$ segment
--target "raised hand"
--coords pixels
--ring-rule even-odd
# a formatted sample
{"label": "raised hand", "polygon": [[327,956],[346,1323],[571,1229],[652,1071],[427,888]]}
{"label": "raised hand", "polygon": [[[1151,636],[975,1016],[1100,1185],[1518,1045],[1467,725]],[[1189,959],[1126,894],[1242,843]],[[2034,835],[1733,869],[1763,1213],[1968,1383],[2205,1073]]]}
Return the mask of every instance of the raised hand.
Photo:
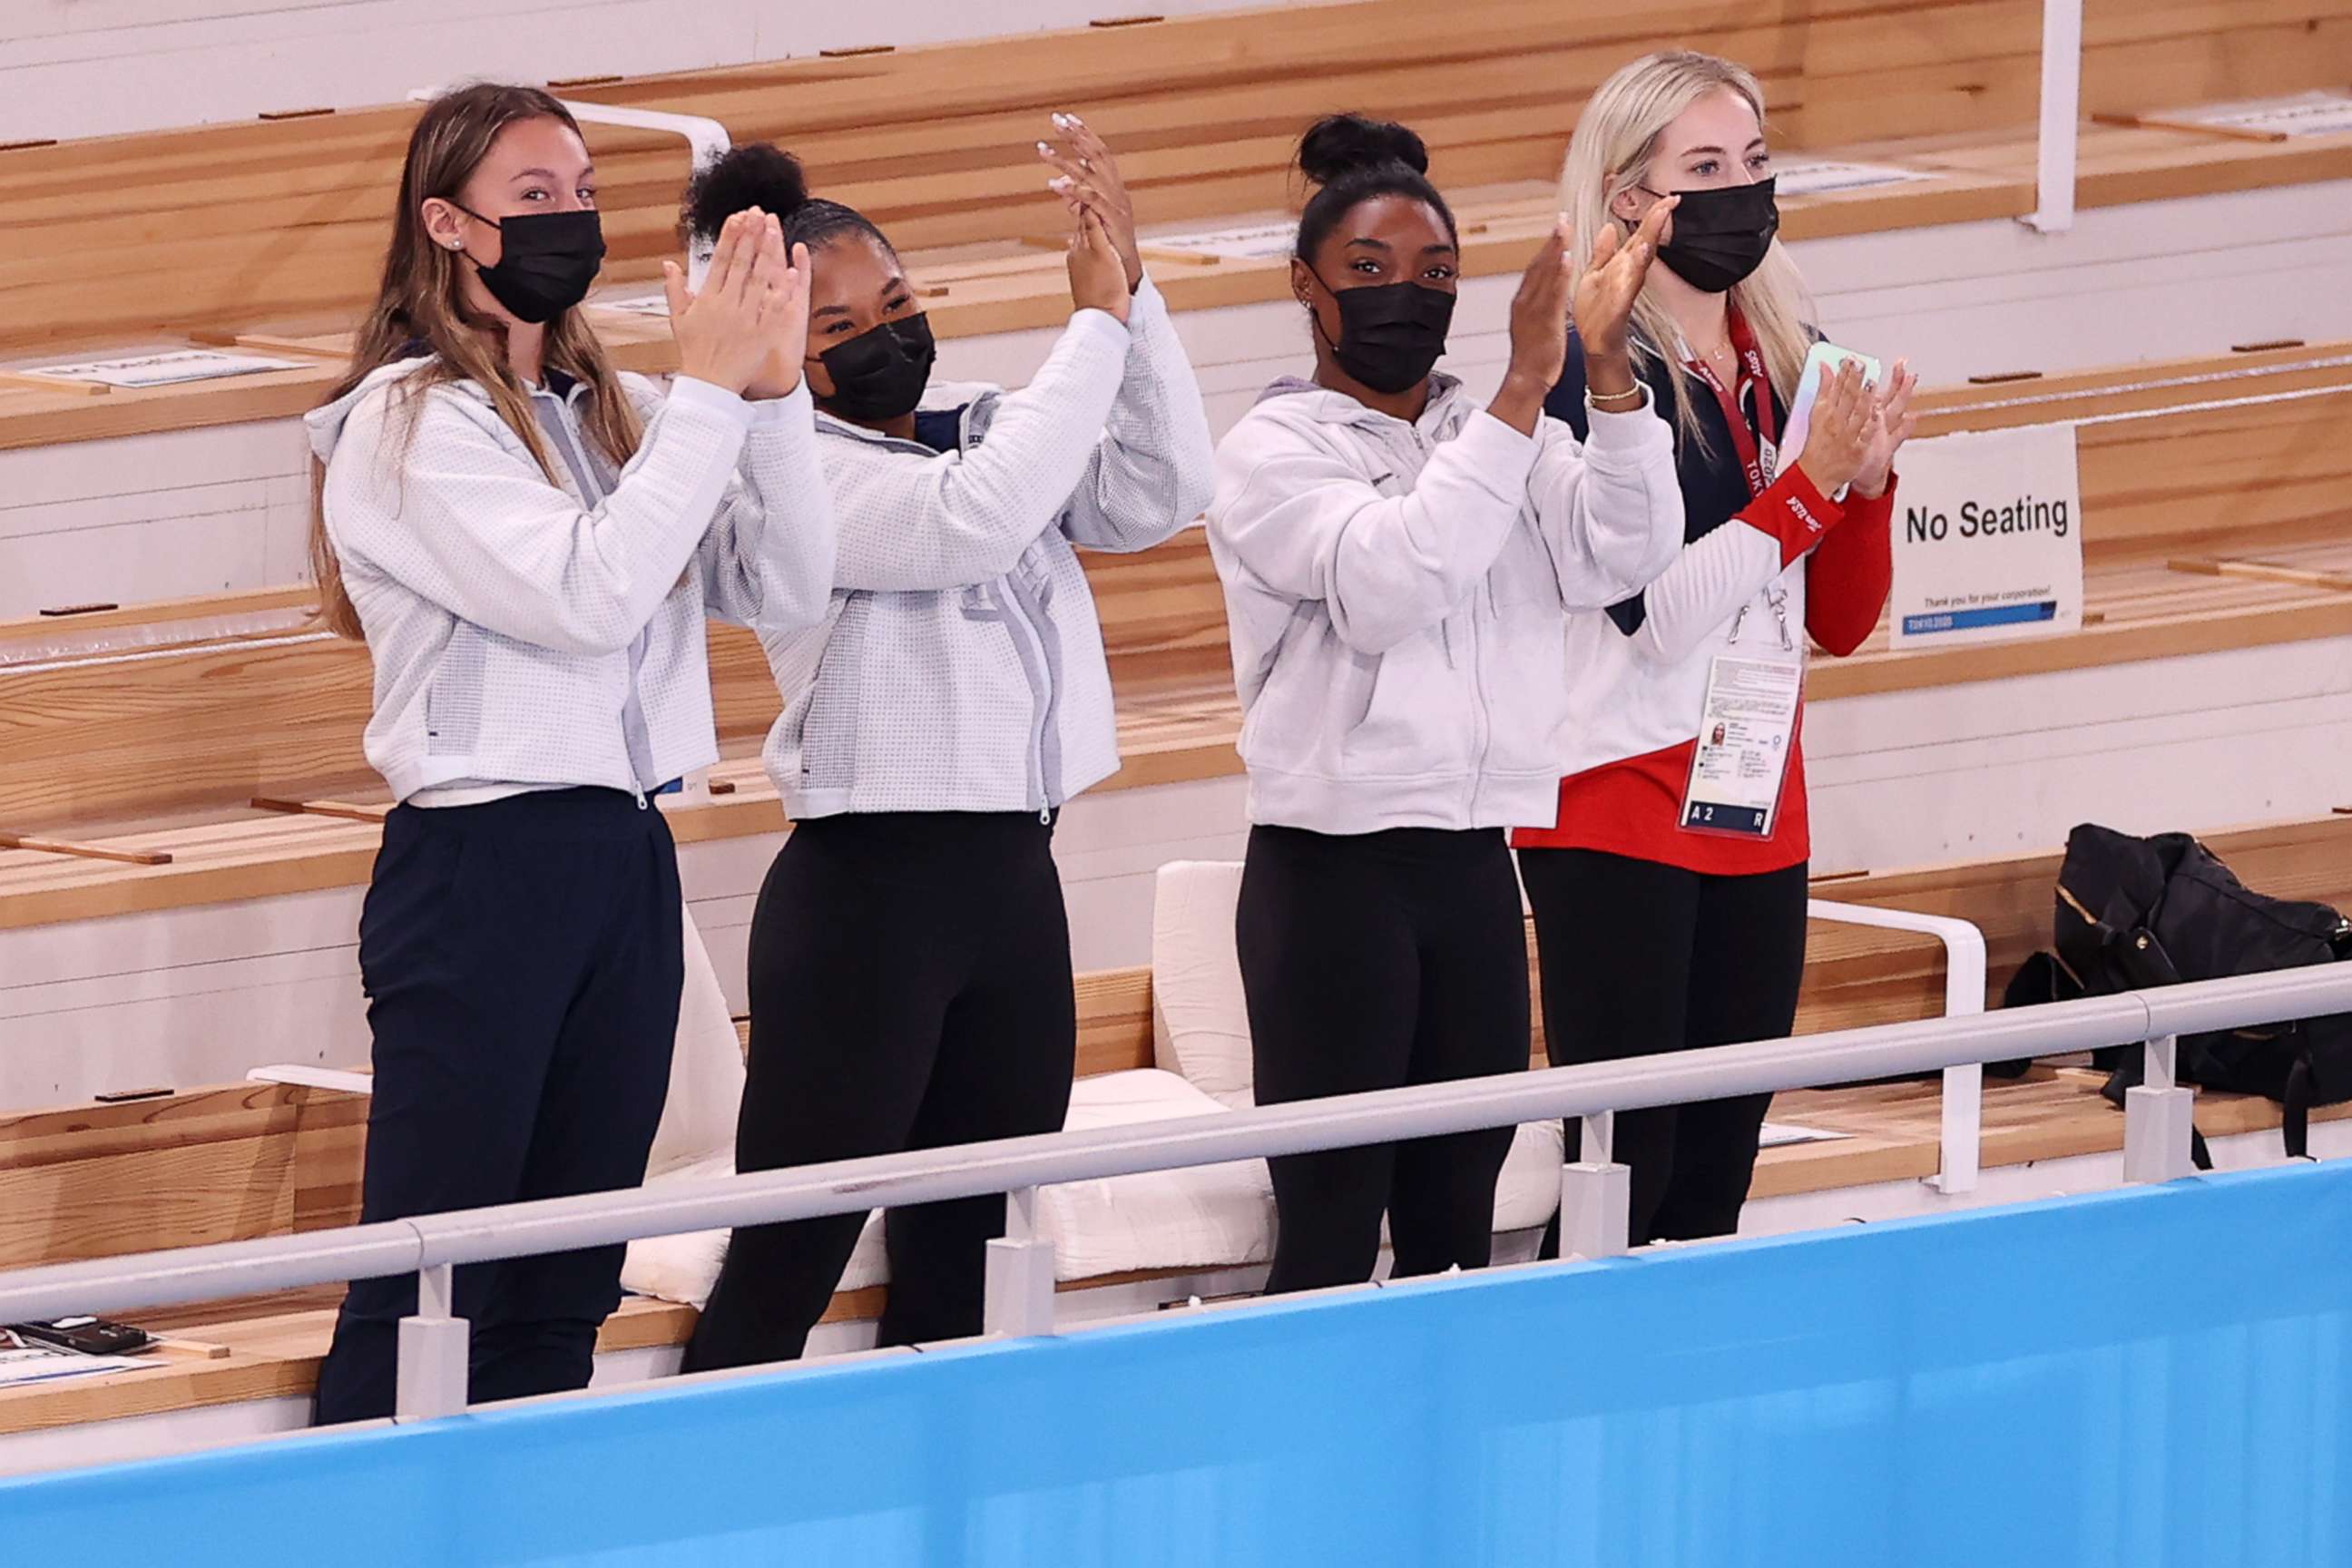
{"label": "raised hand", "polygon": [[1916,430],[1918,416],[1912,406],[1918,379],[1903,360],[1896,361],[1888,382],[1876,397],[1865,456],[1853,481],[1854,494],[1874,500],[1884,494],[1891,477],[1895,456]]}
{"label": "raised hand", "polygon": [[1126,322],[1132,299],[1124,263],[1102,218],[1090,207],[1081,208],[1067,248],[1066,264],[1074,305],[1077,308],[1101,310]]}
{"label": "raised hand", "polygon": [[1879,415],[1878,400],[1865,384],[1859,362],[1849,360],[1822,388],[1815,400],[1798,467],[1822,495],[1829,496],[1855,479],[1861,471],[1871,445],[1872,428]]}
{"label": "raised hand", "polygon": [[1071,207],[1074,217],[1091,210],[1100,219],[1123,265],[1129,292],[1139,287],[1143,275],[1132,203],[1113,154],[1102,139],[1074,113],[1055,113],[1052,123],[1063,140],[1059,146],[1046,141],[1036,143],[1040,158],[1058,172],[1047,184]]}
{"label": "raised hand", "polygon": [[1565,359],[1571,287],[1570,230],[1564,216],[1554,227],[1523,273],[1510,308],[1509,325],[1510,357],[1506,379],[1538,390],[1538,401],[1559,381]]}
{"label": "raised hand", "polygon": [[772,217],[761,247],[761,262],[769,279],[764,321],[771,345],[769,356],[746,388],[745,395],[755,400],[788,397],[799,386],[807,346],[809,296],[809,258],[806,245],[793,244],[787,258],[780,225]]}
{"label": "raised hand", "polygon": [[688,288],[683,270],[674,261],[663,264],[673,335],[679,351],[681,374],[740,395],[750,386],[776,346],[771,324],[772,293],[779,282],[763,253],[764,242],[776,222],[756,207],[732,216],[722,227],[704,286],[698,291]]}
{"label": "raised hand", "polygon": [[1573,313],[1579,337],[1589,358],[1608,359],[1628,351],[1628,323],[1658,247],[1671,238],[1671,215],[1680,197],[1667,196],[1654,202],[1630,239],[1622,239],[1613,226],[1604,229],[1596,239],[1591,258],[1574,287]]}

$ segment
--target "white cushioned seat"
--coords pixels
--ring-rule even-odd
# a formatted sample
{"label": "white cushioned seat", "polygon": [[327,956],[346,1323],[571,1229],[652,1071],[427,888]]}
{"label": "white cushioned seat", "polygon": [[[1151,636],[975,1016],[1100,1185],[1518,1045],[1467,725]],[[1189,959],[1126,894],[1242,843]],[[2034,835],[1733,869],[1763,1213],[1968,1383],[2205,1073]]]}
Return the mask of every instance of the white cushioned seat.
{"label": "white cushioned seat", "polygon": [[[1273,1216],[1271,1192],[1262,1160],[1049,1186],[1040,1194],[1045,1235],[1055,1244],[1058,1279],[1078,1281],[1133,1271],[1235,1266],[1265,1261],[1271,1255]],[[1081,1131],[1223,1112],[1223,1107],[1173,1074],[1140,1068],[1079,1080],[1065,1126]],[[715,1283],[728,1233],[717,1230],[636,1241],[629,1246],[622,1284],[638,1294],[701,1305]],[[887,1271],[878,1212],[869,1216],[839,1289],[846,1291],[885,1282]],[[647,1185],[734,1173],[732,1146],[649,1181]]]}

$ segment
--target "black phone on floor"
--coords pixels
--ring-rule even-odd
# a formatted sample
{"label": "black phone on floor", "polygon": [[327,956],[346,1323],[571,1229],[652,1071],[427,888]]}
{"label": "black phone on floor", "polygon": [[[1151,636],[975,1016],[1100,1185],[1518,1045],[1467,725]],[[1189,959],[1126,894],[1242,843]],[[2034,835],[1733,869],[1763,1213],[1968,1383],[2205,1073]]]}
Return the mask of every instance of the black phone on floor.
{"label": "black phone on floor", "polygon": [[147,1349],[153,1342],[152,1334],[141,1328],[87,1316],[71,1316],[52,1321],[8,1324],[9,1329],[27,1342],[93,1355],[121,1355]]}

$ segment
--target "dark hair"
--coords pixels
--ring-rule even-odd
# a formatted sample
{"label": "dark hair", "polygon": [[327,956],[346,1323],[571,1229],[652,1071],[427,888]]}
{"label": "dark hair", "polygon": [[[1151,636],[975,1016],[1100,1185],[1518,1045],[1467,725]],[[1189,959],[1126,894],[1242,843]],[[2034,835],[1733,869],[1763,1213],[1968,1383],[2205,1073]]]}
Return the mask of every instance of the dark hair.
{"label": "dark hair", "polygon": [[1327,116],[1310,128],[1300,142],[1296,164],[1315,190],[1301,216],[1296,255],[1309,261],[1341,217],[1360,202],[1384,195],[1402,195],[1428,204],[1441,217],[1450,237],[1459,240],[1453,212],[1427,177],[1428,153],[1422,138],[1404,125],[1353,113]]}
{"label": "dark hair", "polygon": [[736,147],[694,174],[683,195],[680,222],[682,237],[688,241],[713,241],[729,217],[753,205],[780,219],[786,245],[807,244],[814,251],[845,233],[861,233],[895,255],[888,241],[872,222],[850,206],[810,195],[803,168],[796,157],[769,142]]}

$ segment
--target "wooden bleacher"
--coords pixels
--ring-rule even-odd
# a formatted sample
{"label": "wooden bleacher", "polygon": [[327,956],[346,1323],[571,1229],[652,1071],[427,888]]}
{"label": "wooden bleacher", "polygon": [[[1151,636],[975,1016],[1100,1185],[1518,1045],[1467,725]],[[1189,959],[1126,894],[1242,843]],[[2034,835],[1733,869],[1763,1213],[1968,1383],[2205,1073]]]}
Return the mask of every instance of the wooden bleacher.
{"label": "wooden bleacher", "polygon": [[[719,118],[737,140],[775,139],[805,155],[818,187],[866,207],[908,248],[938,331],[950,336],[1050,324],[1067,309],[1058,255],[1030,243],[1061,226],[1027,149],[1047,109],[1076,107],[1120,147],[1148,220],[1166,226],[1279,215],[1294,201],[1286,163],[1300,126],[1336,106],[1403,116],[1431,142],[1434,174],[1461,200],[1470,274],[1516,270],[1553,215],[1550,183],[1577,110],[1604,75],[1642,49],[1696,40],[1749,62],[1765,80],[1781,142],[1790,152],[1905,164],[1930,176],[1916,184],[1788,199],[1786,234],[1794,238],[2021,215],[2032,209],[2039,8],[2034,0],[1917,0],[1875,8],[1791,0],[1736,25],[1699,0],[1472,0],[1436,9],[1402,0],[1360,0],[1337,6],[1234,13],[575,86],[573,97]],[[341,337],[373,286],[413,105],[0,152],[0,359],[200,338],[321,356],[316,368],[107,396],[0,390],[0,449],[296,415],[339,374]],[[2352,0],[2102,0],[2086,16],[2083,111],[2105,116],[2352,81]],[[2084,127],[2082,203],[2099,205],[2352,175],[2352,134],[2277,143],[2092,122]],[[668,253],[685,153],[677,138],[590,126],[601,170],[614,284],[650,283]],[[1162,282],[1180,309],[1281,298],[1278,263],[1162,262]],[[667,369],[670,347],[660,321],[607,317],[621,359],[637,368]]]}
{"label": "wooden bleacher", "polygon": [[[0,1270],[162,1247],[301,1232],[354,1222],[364,1138],[364,1097],[335,1091],[247,1083],[137,1103],[0,1116]],[[0,1434],[308,1392],[331,1325],[332,1289],[257,1302],[193,1306],[141,1319],[230,1353],[208,1360],[176,1352],[173,1368],[0,1392]],[[1759,1165],[1755,1195],[1769,1198],[1925,1177],[1937,1166],[1937,1100],[1934,1085],[1901,1083],[1783,1095],[1776,1115],[1850,1135],[1843,1141],[1767,1151]],[[2047,942],[2057,857],[2036,856],[1832,881],[1815,890],[1823,898],[1968,918],[1985,931],[1994,994],[2024,955]],[[1815,922],[1798,1025],[1799,1034],[1936,1016],[1944,1003],[1941,946],[1911,933]],[[2123,1119],[2097,1095],[2098,1074],[2040,1066],[2023,1079],[1987,1085],[1982,1159],[1989,1169],[2120,1149]],[[2352,906],[2352,816],[2215,834],[2206,841],[2252,884],[2278,895]],[[1081,975],[1079,1074],[1092,1076],[1152,1065],[1152,1005],[1148,968]],[[677,1344],[691,1328],[689,1308],[632,1300],[605,1329],[606,1351]],[[2209,1138],[2275,1128],[2277,1109],[2255,1099],[2203,1094],[2197,1121]],[[837,1297],[827,1321],[866,1320],[879,1311],[880,1289]],[[2348,1105],[2317,1112],[2323,1120],[2352,1115]],[[1543,1060],[1539,1023],[1531,1059]]]}
{"label": "wooden bleacher", "polygon": [[[142,865],[0,849],[0,929],[362,883],[375,845],[373,826],[335,811],[289,815],[249,808],[254,798],[370,802],[378,787],[358,748],[370,701],[365,650],[305,631],[299,589],[100,616],[0,625],[0,826],[170,863]],[[2141,411],[2149,417],[2087,425],[2080,430],[2089,625],[2074,637],[1895,654],[1878,638],[1853,658],[1819,662],[1810,680],[1815,700],[2352,634],[2352,546],[2345,543],[2343,496],[2352,492],[2352,445],[2342,438],[2352,394],[2352,345],[2317,345],[1936,392],[1927,397],[1927,434]],[[1089,556],[1119,705],[1126,764],[1109,787],[1134,787],[1235,774],[1238,728],[1220,593],[1202,534],[1192,532],[1139,556]],[[778,700],[757,645],[738,629],[713,627],[712,664],[727,794],[672,816],[686,842],[780,831],[783,816],[756,756]],[[2305,393],[2329,394],[2211,410],[2219,397]],[[125,663],[74,648],[109,649],[129,637],[142,656]]]}

